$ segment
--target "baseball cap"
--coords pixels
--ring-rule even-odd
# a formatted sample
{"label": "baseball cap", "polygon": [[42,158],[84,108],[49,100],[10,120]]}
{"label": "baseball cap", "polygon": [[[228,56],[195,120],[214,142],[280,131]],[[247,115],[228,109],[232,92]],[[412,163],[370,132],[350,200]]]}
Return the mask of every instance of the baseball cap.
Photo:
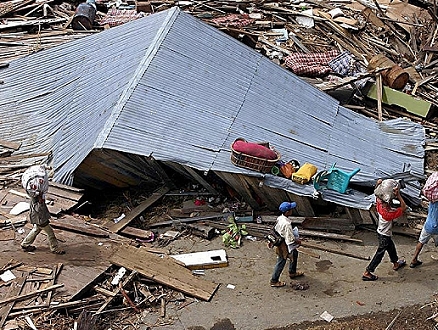
{"label": "baseball cap", "polygon": [[279,210],[283,213],[287,212],[287,211],[292,209],[296,207],[296,203],[294,202],[282,202],[279,207]]}

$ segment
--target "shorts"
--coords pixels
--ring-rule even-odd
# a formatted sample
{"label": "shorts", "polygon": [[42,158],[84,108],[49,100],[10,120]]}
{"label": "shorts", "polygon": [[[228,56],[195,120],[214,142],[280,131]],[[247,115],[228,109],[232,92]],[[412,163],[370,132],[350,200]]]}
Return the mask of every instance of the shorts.
{"label": "shorts", "polygon": [[424,245],[427,244],[430,239],[431,238],[433,237],[436,248],[438,245],[438,235],[434,235],[429,233],[425,230],[424,225],[423,227],[419,237],[418,241]]}

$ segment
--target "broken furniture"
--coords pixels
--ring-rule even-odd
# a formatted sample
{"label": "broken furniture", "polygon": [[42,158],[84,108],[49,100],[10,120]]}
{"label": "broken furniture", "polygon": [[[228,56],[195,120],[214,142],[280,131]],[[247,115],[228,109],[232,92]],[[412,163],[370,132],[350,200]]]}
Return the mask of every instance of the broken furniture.
{"label": "broken furniture", "polygon": [[316,191],[320,191],[324,188],[334,190],[341,193],[345,193],[348,187],[350,181],[352,177],[360,171],[359,167],[355,169],[352,172],[348,173],[336,168],[335,169],[336,163],[334,163],[329,170],[320,171],[315,177],[313,181],[313,184]]}

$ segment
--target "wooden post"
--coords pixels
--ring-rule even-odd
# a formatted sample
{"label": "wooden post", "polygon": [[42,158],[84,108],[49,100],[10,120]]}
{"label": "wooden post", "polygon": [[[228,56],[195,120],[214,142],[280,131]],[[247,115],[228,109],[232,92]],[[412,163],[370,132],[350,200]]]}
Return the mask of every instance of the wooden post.
{"label": "wooden post", "polygon": [[383,117],[382,112],[382,76],[380,72],[376,74],[376,80],[377,98],[378,121],[382,121]]}

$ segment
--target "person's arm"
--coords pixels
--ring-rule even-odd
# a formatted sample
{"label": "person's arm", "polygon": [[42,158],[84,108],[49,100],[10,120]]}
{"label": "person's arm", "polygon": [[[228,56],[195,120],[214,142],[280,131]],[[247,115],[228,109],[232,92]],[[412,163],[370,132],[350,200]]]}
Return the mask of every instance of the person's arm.
{"label": "person's arm", "polygon": [[400,202],[400,207],[403,212],[405,212],[407,208],[407,206],[404,200],[401,195],[399,187],[395,187],[397,188],[394,188],[394,192],[397,198]]}

